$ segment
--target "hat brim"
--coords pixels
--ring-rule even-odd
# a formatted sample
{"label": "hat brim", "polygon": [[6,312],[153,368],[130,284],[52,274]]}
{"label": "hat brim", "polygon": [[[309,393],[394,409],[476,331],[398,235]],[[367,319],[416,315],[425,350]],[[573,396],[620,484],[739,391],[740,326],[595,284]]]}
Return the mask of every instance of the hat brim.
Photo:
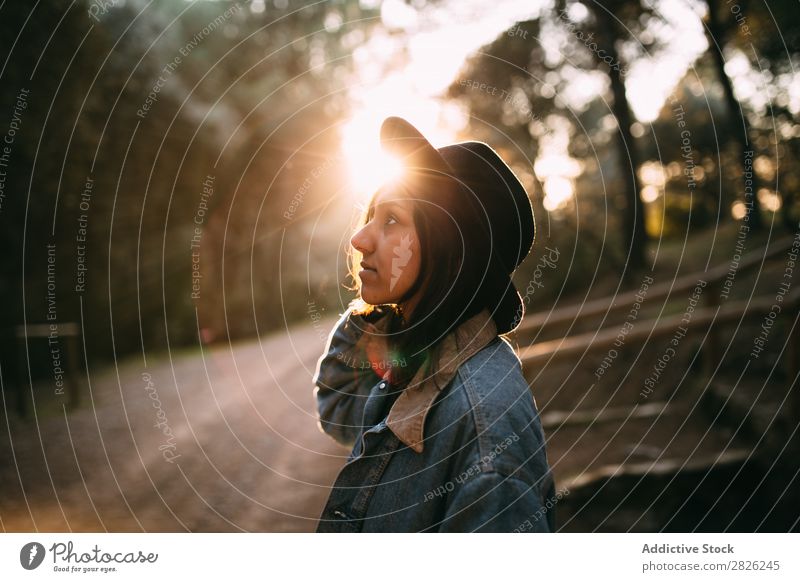
{"label": "hat brim", "polygon": [[381,145],[385,151],[400,158],[406,168],[411,171],[438,172],[452,175],[452,169],[440,153],[415,127],[405,120],[399,117],[388,117],[382,124],[380,134]]}

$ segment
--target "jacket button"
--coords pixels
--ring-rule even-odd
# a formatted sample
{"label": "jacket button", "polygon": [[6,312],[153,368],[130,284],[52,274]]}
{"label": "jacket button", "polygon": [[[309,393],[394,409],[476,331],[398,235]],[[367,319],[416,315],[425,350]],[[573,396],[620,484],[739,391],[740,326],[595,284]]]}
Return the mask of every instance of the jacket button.
{"label": "jacket button", "polygon": [[378,387],[379,387],[380,390],[384,390],[386,388],[386,384],[385,382],[381,382]]}
{"label": "jacket button", "polygon": [[341,519],[349,519],[348,515],[342,511],[337,509],[333,511],[334,516]]}

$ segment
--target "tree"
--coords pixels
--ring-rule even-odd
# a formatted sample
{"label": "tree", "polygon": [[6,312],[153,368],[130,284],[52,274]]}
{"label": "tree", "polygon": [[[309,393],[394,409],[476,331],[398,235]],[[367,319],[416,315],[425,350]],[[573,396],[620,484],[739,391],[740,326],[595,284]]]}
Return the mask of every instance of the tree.
{"label": "tree", "polygon": [[[647,237],[644,221],[644,205],[641,199],[641,186],[638,174],[640,162],[634,138],[631,131],[633,120],[622,73],[621,58],[616,48],[617,43],[626,40],[628,29],[622,24],[623,20],[635,22],[642,11],[637,4],[612,0],[601,2],[581,2],[593,15],[593,32],[588,33],[597,37],[596,49],[592,48],[591,43],[587,46],[593,54],[598,67],[604,69],[609,78],[612,94],[612,110],[617,123],[616,136],[618,152],[617,161],[621,175],[626,177],[624,181],[625,205],[623,209],[623,223],[625,234],[625,241],[630,259],[630,266],[635,270],[644,266]],[[569,23],[568,11],[562,7],[561,13]]]}
{"label": "tree", "polygon": [[[723,53],[723,48],[738,27],[731,11],[727,6],[721,6],[718,0],[707,0],[708,10],[706,21],[706,32],[709,42],[709,51],[714,63],[718,79],[722,86],[727,107],[727,118],[729,129],[729,135],[737,146],[745,185],[742,191],[745,193],[745,206],[749,215],[749,225],[752,230],[759,230],[764,226],[757,194],[758,188],[758,173],[752,172],[753,144],[751,138],[750,125],[747,116],[735,94],[733,84],[725,69],[725,59]],[[745,176],[748,163],[751,167],[752,185],[747,189]],[[751,198],[748,202],[746,193],[749,189]]]}
{"label": "tree", "polygon": [[[653,12],[646,8],[620,1],[596,3],[557,1],[554,9],[544,12],[537,18],[517,23],[467,62],[461,80],[478,81],[512,96],[498,112],[497,100],[454,83],[449,95],[465,99],[473,115],[481,119],[494,118],[525,151],[536,155],[538,135],[531,135],[531,129],[542,125],[549,116],[556,115],[577,130],[578,136],[568,144],[571,149],[586,141],[583,134],[609,131],[600,127],[605,113],[592,102],[585,107],[586,113],[568,108],[559,94],[567,89],[577,70],[602,72],[607,77],[610,90],[611,113],[616,121],[614,130],[616,187],[609,188],[610,207],[619,209],[623,248],[627,255],[626,274],[644,265],[647,239],[638,173],[639,159],[636,142],[631,133],[633,118],[627,96],[624,77],[627,68],[617,46],[642,29],[641,16]],[[541,35],[554,27],[565,40],[557,56],[547,53]],[[519,101],[514,94],[524,94],[529,115],[507,115],[508,101],[513,105]],[[617,196],[615,190],[621,191],[623,196]]]}

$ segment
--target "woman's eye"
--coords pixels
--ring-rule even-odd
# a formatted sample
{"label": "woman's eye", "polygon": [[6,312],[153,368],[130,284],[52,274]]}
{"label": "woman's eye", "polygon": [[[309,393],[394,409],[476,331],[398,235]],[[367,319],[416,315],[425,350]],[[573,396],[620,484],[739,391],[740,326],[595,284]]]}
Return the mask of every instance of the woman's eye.
{"label": "woman's eye", "polygon": [[396,218],[392,215],[388,215],[386,222],[387,225],[392,223],[390,222],[392,221],[397,222]]}

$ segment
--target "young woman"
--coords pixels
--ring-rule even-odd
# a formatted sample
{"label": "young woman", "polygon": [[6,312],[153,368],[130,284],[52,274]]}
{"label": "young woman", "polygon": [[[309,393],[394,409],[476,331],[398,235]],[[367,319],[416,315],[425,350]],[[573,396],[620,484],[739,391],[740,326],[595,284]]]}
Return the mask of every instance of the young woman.
{"label": "young woman", "polygon": [[535,236],[531,205],[523,186],[492,148],[481,142],[465,142],[436,149],[406,120],[390,117],[381,127],[382,147],[402,160],[405,169],[401,177],[382,186],[373,196],[359,230],[351,237],[353,269],[359,294],[334,327],[314,377],[321,429],[345,446],[353,448],[334,485],[319,522],[318,532],[377,532],[554,531],[554,486],[545,450],[545,440],[536,406],[514,350],[502,336],[516,328],[524,312],[522,301],[510,277],[529,252]]}

